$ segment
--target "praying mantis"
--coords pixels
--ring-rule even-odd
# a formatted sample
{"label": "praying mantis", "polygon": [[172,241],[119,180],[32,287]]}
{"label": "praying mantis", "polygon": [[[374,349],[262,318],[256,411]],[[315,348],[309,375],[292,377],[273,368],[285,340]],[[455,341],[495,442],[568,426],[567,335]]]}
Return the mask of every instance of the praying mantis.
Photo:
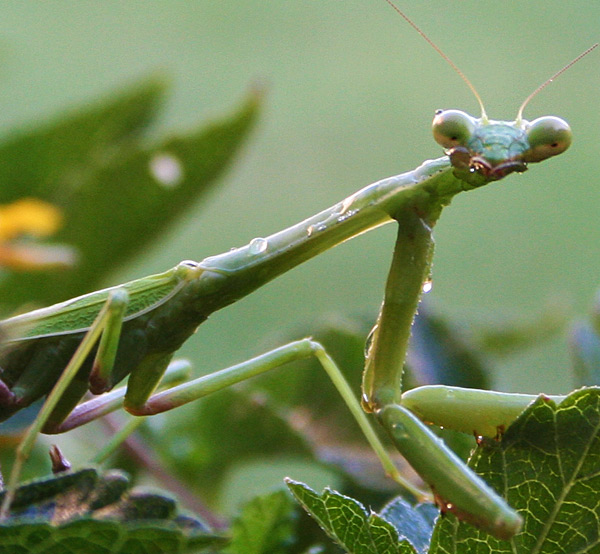
{"label": "praying mantis", "polygon": [[[565,151],[571,142],[569,124],[551,115],[528,122],[521,116],[528,98],[512,123],[489,120],[483,108],[479,119],[453,109],[439,112],[434,119],[434,138],[448,153],[439,159],[426,161],[416,169],[371,185],[307,220],[266,238],[254,238],[247,246],[197,262],[186,261],[167,271],[5,320],[0,326],[6,345],[0,356],[0,419],[6,419],[35,400],[48,396],[37,420],[19,448],[15,469],[9,480],[1,512],[6,517],[21,466],[38,431],[59,432],[81,425],[121,403],[133,415],[149,415],[168,410],[299,358],[317,356],[391,476],[408,487],[393,466],[361,408],[329,356],[317,342],[305,339],[286,345],[244,363],[161,392],[154,392],[177,349],[211,313],[230,305],[286,271],[344,241],[389,222],[397,221],[398,235],[382,309],[370,341],[364,378],[362,404],[388,431],[396,445],[434,491],[439,504],[500,537],[508,538],[519,530],[520,517],[432,435],[413,413],[429,421],[449,426],[444,400],[460,397],[459,407],[474,406],[482,412],[479,418],[470,417],[467,431],[494,435],[499,427],[507,426],[534,397],[425,387],[402,394],[402,371],[411,325],[424,286],[430,277],[433,248],[432,230],[444,208],[457,193],[475,189]],[[129,374],[126,392],[78,405],[87,389],[98,395],[108,391]],[[465,420],[457,409],[459,424]]]}

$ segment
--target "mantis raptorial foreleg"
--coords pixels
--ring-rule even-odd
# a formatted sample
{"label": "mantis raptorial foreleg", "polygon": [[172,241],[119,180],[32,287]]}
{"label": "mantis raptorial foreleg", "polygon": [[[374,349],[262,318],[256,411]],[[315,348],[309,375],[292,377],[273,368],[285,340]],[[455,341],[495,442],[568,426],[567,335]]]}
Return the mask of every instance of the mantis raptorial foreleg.
{"label": "mantis raptorial foreleg", "polygon": [[384,300],[368,348],[366,365],[363,377],[363,407],[375,413],[398,449],[425,481],[430,484],[442,509],[447,509],[502,538],[511,538],[519,529],[523,520],[485,482],[462,464],[454,453],[450,450],[420,421],[402,404],[402,379],[411,327],[423,287],[430,277],[433,252],[432,228],[439,216],[439,210],[435,209],[425,215],[412,210],[401,210],[394,215],[398,222],[398,232],[391,265],[386,284]]}
{"label": "mantis raptorial foreleg", "polygon": [[[437,425],[477,436],[492,437],[499,437],[539,395],[511,393],[436,385],[429,385],[415,388],[403,393],[401,401],[402,405],[417,415],[423,420]],[[547,397],[559,405],[565,397],[560,395],[548,395]]]}

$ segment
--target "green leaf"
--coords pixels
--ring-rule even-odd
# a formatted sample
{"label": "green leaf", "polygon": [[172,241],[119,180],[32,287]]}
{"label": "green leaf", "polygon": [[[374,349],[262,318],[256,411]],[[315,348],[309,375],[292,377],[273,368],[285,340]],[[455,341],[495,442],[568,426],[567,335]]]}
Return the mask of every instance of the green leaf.
{"label": "green leaf", "polygon": [[524,518],[523,530],[511,541],[499,541],[448,514],[440,519],[432,537],[431,553],[512,553],[527,554],[563,552],[568,553],[595,551],[600,535],[600,519],[597,512],[600,501],[600,484],[598,476],[600,457],[600,388],[589,388],[573,392],[558,406],[542,396],[528,408],[508,430],[501,441],[485,440],[476,451],[469,464],[478,473],[497,491],[504,495],[508,501]]}
{"label": "green leaf", "polygon": [[141,252],[214,185],[215,180],[229,163],[246,136],[256,116],[259,98],[253,93],[230,117],[198,127],[187,134],[160,141],[149,148],[141,142],[140,133],[152,120],[165,88],[161,81],[154,79],[140,83],[128,91],[48,126],[23,133],[0,144],[0,182],[5,184],[0,191],[0,203],[7,203],[21,197],[36,197],[62,209],[65,224],[52,240],[73,246],[78,251],[78,264],[71,270],[5,274],[0,287],[3,303],[10,309],[25,303],[50,303],[86,292],[96,287],[106,273]]}
{"label": "green leaf", "polygon": [[37,127],[30,125],[28,129],[13,132],[0,146],[0,182],[6,184],[0,190],[0,203],[8,203],[23,197],[32,196],[50,200],[62,189],[69,191],[76,190],[81,182],[78,173],[84,173],[89,165],[93,167],[109,163],[121,148],[128,149],[137,142],[142,131],[147,127],[154,117],[165,91],[165,84],[159,79],[153,78],[139,82],[128,89],[111,98],[83,108],[59,118],[53,123]]}
{"label": "green leaf", "polygon": [[122,473],[113,471],[100,474],[93,468],[28,483],[18,488],[11,510],[10,517],[0,524],[0,553],[59,553],[84,552],[88,554],[181,553],[224,544],[225,538],[214,533],[198,518],[180,514],[173,499],[162,494],[133,489],[129,490],[128,478]]}
{"label": "green leaf", "polygon": [[[432,538],[429,554],[511,553],[528,554],[594,552],[600,535],[598,467],[600,462],[600,388],[589,388],[573,392],[558,406],[543,396],[531,405],[508,430],[501,441],[483,440],[469,464],[524,517],[523,530],[511,541],[499,540],[448,513],[439,519]],[[400,551],[388,533],[383,540],[370,525],[375,518],[394,523],[399,535],[409,536],[420,552],[424,552],[430,524],[434,515],[430,506],[415,509],[398,500],[391,503],[378,516],[370,514],[356,501],[328,489],[320,496],[301,483],[289,482],[290,488],[298,500],[333,540],[349,552],[364,552],[383,553]]]}
{"label": "green leaf", "polygon": [[276,554],[288,552],[289,545],[294,542],[295,518],[295,507],[290,498],[284,491],[278,491],[271,494],[256,498],[245,504],[240,514],[232,524],[232,540],[227,552],[234,554]]}
{"label": "green leaf", "polygon": [[400,540],[397,531],[393,525],[374,513],[370,513],[357,501],[332,490],[327,489],[320,495],[304,484],[288,479],[286,481],[292,493],[300,503],[334,541],[348,552],[354,554],[417,554],[414,548],[407,539]]}
{"label": "green leaf", "polygon": [[551,302],[540,311],[532,315],[508,318],[498,318],[498,314],[493,314],[493,321],[479,322],[470,325],[472,329],[472,341],[482,355],[487,354],[499,357],[505,357],[529,349],[537,347],[542,343],[556,336],[564,330],[570,315],[570,308],[562,302]]}

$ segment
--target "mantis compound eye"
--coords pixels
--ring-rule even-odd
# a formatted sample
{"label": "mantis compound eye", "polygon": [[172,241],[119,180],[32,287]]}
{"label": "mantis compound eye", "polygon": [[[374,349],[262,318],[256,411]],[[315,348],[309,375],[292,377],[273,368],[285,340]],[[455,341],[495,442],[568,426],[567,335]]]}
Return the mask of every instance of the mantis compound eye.
{"label": "mantis compound eye", "polygon": [[572,135],[570,127],[564,120],[554,116],[546,116],[534,120],[526,127],[526,131],[530,146],[529,150],[523,154],[523,161],[527,162],[539,162],[548,158],[564,152],[570,145],[572,140]]}
{"label": "mantis compound eye", "polygon": [[463,146],[467,143],[474,131],[476,124],[475,119],[466,113],[459,110],[438,110],[434,118],[432,126],[433,136],[437,143],[447,149],[453,148],[457,146]]}

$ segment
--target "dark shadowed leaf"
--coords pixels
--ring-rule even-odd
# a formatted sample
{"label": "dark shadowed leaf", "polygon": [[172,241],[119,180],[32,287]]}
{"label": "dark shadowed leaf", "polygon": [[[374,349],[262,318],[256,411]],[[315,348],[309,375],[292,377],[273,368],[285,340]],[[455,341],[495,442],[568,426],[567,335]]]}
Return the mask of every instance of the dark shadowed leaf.
{"label": "dark shadowed leaf", "polygon": [[436,519],[439,515],[439,509],[433,504],[426,503],[413,506],[400,497],[398,497],[385,506],[380,513],[381,517],[393,524],[401,537],[406,537],[416,549],[419,554],[425,554],[427,553],[431,536]]}
{"label": "dark shadowed leaf", "polygon": [[25,484],[19,488],[8,519],[0,523],[0,553],[35,553],[83,552],[87,554],[176,553],[192,552],[225,544],[225,538],[214,533],[197,517],[180,513],[174,500],[160,493],[131,489],[127,477],[122,473],[113,471],[100,474],[93,468]]}
{"label": "dark shadowed leaf", "polygon": [[583,320],[574,322],[570,330],[570,335],[571,357],[573,361],[573,370],[576,386],[589,386],[600,385],[600,339],[594,326]]}
{"label": "dark shadowed leaf", "polygon": [[489,370],[483,358],[458,330],[455,326],[446,320],[431,307],[422,304],[416,317],[412,329],[412,337],[407,357],[407,363],[411,372],[411,380],[418,385],[439,384],[485,389],[489,387]]}

